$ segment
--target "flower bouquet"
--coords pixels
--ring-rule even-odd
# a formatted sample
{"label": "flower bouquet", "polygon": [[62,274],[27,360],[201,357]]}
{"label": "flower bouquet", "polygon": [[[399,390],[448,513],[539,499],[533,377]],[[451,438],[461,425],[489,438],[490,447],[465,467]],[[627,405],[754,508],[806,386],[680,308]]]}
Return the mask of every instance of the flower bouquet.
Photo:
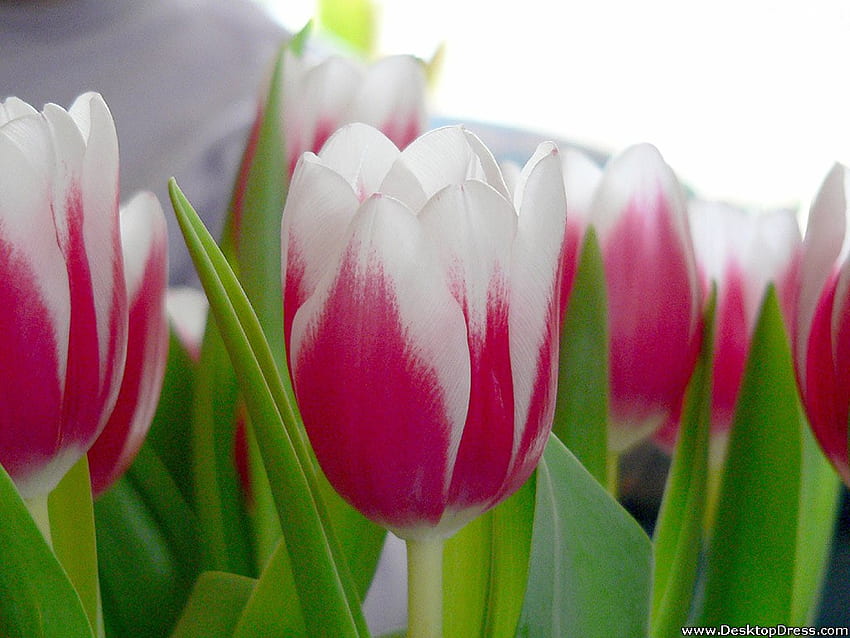
{"label": "flower bouquet", "polygon": [[[302,33],[282,50],[245,149],[223,235],[215,241],[176,182],[170,183],[171,203],[205,292],[192,331],[184,294],[168,293],[164,214],[153,196],[141,193],[119,208],[117,135],[107,107],[97,94],[82,95],[68,111],[50,104],[41,112],[13,97],[0,104],[0,318],[6,336],[0,402],[0,633],[5,636],[488,636],[665,637],[683,635],[848,635],[816,627],[818,603],[836,517],[840,478],[849,483],[848,444],[846,169],[836,165],[814,203],[804,240],[793,213],[754,214],[688,196],[658,150],[647,144],[630,147],[601,165],[577,150],[544,141],[522,166],[498,161],[471,128],[452,126],[426,131],[424,68],[411,57],[388,58],[368,68],[340,57],[309,64]],[[646,530],[619,502],[621,458],[638,445],[659,445],[671,458],[657,517]],[[392,628],[387,608],[369,603],[370,590],[404,587],[383,567],[399,548],[387,535],[406,543],[407,618]]]}

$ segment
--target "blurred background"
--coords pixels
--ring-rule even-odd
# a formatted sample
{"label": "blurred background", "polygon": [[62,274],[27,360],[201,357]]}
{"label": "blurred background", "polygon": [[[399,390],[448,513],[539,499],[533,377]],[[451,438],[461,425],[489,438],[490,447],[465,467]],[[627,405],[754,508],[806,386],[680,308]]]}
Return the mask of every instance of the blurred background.
{"label": "blurred background", "polygon": [[343,6],[353,16],[372,12],[372,54],[413,53],[428,61],[441,51],[432,94],[434,111],[439,115],[516,127],[612,153],[641,140],[654,143],[684,181],[702,195],[756,207],[790,207],[807,203],[834,161],[850,162],[850,81],[850,4],[843,0],[716,0],[712,2],[648,0],[638,3],[623,0],[490,2],[446,0],[371,0],[259,0],[290,30],[298,30],[326,5]]}

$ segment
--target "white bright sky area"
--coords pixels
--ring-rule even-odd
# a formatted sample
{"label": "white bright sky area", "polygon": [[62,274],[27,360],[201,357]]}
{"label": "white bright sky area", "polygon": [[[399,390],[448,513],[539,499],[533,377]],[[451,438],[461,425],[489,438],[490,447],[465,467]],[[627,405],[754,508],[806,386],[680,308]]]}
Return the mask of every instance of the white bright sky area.
{"label": "white bright sky area", "polygon": [[[430,104],[436,114],[503,124],[613,152],[642,141],[654,143],[683,180],[704,196],[756,207],[791,206],[811,198],[834,161],[850,162],[850,4],[847,0],[752,1],[594,0],[522,0],[481,2],[458,0],[385,0],[380,3],[378,53],[411,53],[429,59],[439,44],[445,43],[444,63]],[[266,0],[273,12],[290,28],[298,30],[315,12],[312,0]]]}

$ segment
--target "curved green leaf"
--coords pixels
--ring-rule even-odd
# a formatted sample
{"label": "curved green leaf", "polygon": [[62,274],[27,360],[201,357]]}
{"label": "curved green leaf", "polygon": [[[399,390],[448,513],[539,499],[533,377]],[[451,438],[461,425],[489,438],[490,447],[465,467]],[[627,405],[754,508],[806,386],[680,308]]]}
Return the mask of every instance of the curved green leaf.
{"label": "curved green leaf", "polygon": [[304,616],[311,635],[355,636],[368,633],[361,612],[358,597],[341,548],[336,540],[321,499],[305,435],[299,427],[294,405],[289,402],[275,362],[256,316],[222,253],[175,182],[171,179],[170,190],[175,212],[209,300],[212,312],[222,328],[221,333],[232,362],[254,426],[287,545]]}
{"label": "curved green leaf", "polygon": [[601,252],[594,229],[590,226],[585,235],[580,258],[561,331],[557,398],[553,432],[601,484],[607,484],[608,372],[608,346],[606,285]]}
{"label": "curved green leaf", "polygon": [[707,564],[704,603],[700,624],[708,626],[757,624],[764,625],[789,624],[791,619],[801,482],[802,440],[798,399],[790,351],[775,291],[771,286],[764,300],[754,334],[736,409]]}
{"label": "curved green leaf", "polygon": [[4,469],[0,466],[0,545],[0,624],[4,636],[11,638],[91,638],[93,633],[80,598],[31,517],[14,484]]}
{"label": "curved green leaf", "polygon": [[666,638],[675,634],[678,629],[686,624],[690,611],[702,542],[702,532],[708,485],[709,438],[711,413],[714,305],[714,292],[704,315],[703,343],[687,392],[679,434],[654,534],[654,557],[653,602],[651,620],[651,636],[659,638]]}
{"label": "curved green leaf", "polygon": [[537,471],[536,502],[528,587],[517,635],[526,637],[557,636],[561,638],[633,638],[647,635],[650,610],[652,552],[650,540],[638,524],[608,493],[556,437],[551,437]]}

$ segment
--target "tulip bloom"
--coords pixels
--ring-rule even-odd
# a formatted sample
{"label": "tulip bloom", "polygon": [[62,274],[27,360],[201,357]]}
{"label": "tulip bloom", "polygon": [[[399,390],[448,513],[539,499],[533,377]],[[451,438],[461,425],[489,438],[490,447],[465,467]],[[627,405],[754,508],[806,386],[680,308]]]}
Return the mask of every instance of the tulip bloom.
{"label": "tulip bloom", "polygon": [[813,431],[823,450],[846,484],[850,486],[850,461],[848,457],[848,415],[850,411],[850,297],[850,235],[847,231],[848,203],[848,176],[845,166],[836,165],[826,178],[811,208],[803,249],[794,340],[795,363],[798,383],[806,411]]}
{"label": "tulip bloom", "polygon": [[[706,293],[714,282],[716,287],[715,342],[714,346],[711,421],[712,440],[723,443],[732,424],[737,400],[754,329],[767,287],[772,283],[776,286],[787,323],[791,322],[801,239],[799,226],[794,212],[786,210],[756,214],[723,204],[695,200],[689,204],[689,221],[698,264]],[[656,438],[664,447],[672,448],[678,428],[678,415],[659,430]]]}
{"label": "tulip bloom", "polygon": [[423,131],[426,123],[425,102],[425,76],[422,62],[411,56],[402,55],[386,57],[367,67],[341,56],[332,56],[317,64],[308,61],[306,57],[286,51],[283,65],[282,104],[283,130],[291,174],[299,157],[306,151],[318,152],[333,132],[346,123],[361,122],[378,128],[400,148],[404,148]]}
{"label": "tulip bloom", "polygon": [[585,185],[571,175],[569,165],[565,167],[569,202],[574,189],[581,191],[596,184],[592,197],[582,191],[577,201],[588,202],[587,224],[594,226],[598,234],[605,270],[608,303],[610,392],[609,415],[609,449],[619,454],[655,431],[678,407],[693,369],[700,344],[702,296],[687,219],[685,199],[678,180],[654,147],[645,144],[632,147],[610,161],[600,177],[585,167],[580,170],[589,182]]}
{"label": "tulip bloom", "polygon": [[402,152],[377,130],[360,124],[344,127],[331,138],[319,155],[304,154],[292,178],[282,229],[285,335],[295,392],[307,431],[323,470],[336,490],[363,514],[407,539],[446,537],[520,487],[536,466],[551,430],[556,386],[561,257],[564,243],[566,206],[557,149],[543,143],[526,166],[512,198],[492,156],[477,137],[459,127],[439,129],[419,138]]}
{"label": "tulip bloom", "polygon": [[41,113],[12,97],[0,106],[0,332],[5,337],[0,362],[0,461],[26,499],[45,496],[86,451],[103,428],[113,408],[121,381],[127,341],[127,309],[118,206],[118,146],[113,120],[102,98],[92,93],[81,95],[67,112],[49,103]]}
{"label": "tulip bloom", "polygon": [[168,325],[165,309],[165,294],[168,274],[167,259],[167,234],[165,216],[157,199],[152,193],[146,192],[135,196],[120,212],[120,225],[123,249],[125,282],[129,304],[129,324],[127,354],[122,383],[115,406],[104,429],[88,452],[92,486],[95,497],[107,489],[131,464],[149,429],[156,410],[164,376],[168,350]]}

